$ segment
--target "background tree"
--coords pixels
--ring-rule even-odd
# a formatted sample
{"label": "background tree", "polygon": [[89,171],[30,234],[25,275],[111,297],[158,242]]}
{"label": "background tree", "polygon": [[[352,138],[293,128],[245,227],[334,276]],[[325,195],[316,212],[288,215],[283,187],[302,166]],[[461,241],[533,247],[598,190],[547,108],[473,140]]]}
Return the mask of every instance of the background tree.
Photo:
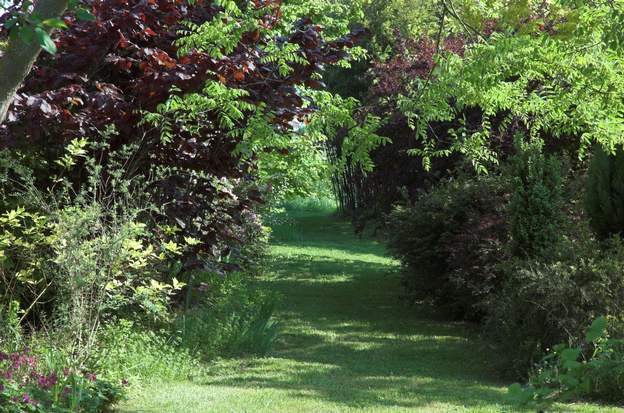
{"label": "background tree", "polygon": [[611,236],[624,234],[624,150],[619,146],[613,154],[608,153],[601,147],[597,146],[594,151],[588,172],[586,200],[586,209],[593,229],[600,238],[605,239]]}
{"label": "background tree", "polygon": [[66,27],[64,22],[60,18],[69,5],[69,0],[37,0],[33,6],[29,0],[14,6],[0,5],[0,10],[4,9],[4,13],[0,17],[3,21],[2,30],[5,34],[9,31],[11,34],[3,51],[0,51],[0,125],[4,122],[10,105],[23,80],[28,76],[42,48],[53,54],[56,48],[49,35],[54,28]]}

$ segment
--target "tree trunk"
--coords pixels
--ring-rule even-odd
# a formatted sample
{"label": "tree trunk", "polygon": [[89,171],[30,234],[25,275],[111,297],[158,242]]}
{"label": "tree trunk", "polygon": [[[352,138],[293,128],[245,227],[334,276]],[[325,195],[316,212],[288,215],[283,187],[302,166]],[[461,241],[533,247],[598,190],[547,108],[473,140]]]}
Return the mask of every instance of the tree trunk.
{"label": "tree trunk", "polygon": [[[9,107],[12,102],[17,91],[23,81],[29,73],[41,50],[39,43],[35,39],[28,45],[18,37],[10,41],[4,54],[0,55],[0,125],[5,121]],[[43,20],[60,17],[66,9],[68,5],[68,0],[39,0],[33,10],[32,14],[38,16]]]}

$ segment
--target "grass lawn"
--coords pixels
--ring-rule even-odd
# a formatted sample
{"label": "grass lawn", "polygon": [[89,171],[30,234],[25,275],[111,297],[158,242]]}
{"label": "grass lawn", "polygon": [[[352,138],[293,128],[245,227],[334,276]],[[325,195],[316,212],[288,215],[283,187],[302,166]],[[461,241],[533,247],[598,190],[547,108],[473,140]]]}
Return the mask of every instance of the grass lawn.
{"label": "grass lawn", "polygon": [[[271,274],[258,282],[283,295],[276,316],[282,326],[280,338],[270,358],[221,360],[211,365],[207,375],[192,382],[156,383],[134,391],[129,400],[119,407],[119,412],[199,412],[285,412],[511,412],[522,411],[505,404],[506,383],[498,382],[490,364],[492,357],[477,341],[474,328],[469,325],[437,319],[429,310],[404,307],[399,300],[401,290],[396,272],[397,263],[385,256],[383,247],[371,240],[357,238],[348,223],[336,218],[329,212],[300,211],[292,214],[296,221],[294,225],[277,227],[271,252],[273,261]],[[554,411],[595,412],[624,412],[620,409],[591,405],[562,406]]]}

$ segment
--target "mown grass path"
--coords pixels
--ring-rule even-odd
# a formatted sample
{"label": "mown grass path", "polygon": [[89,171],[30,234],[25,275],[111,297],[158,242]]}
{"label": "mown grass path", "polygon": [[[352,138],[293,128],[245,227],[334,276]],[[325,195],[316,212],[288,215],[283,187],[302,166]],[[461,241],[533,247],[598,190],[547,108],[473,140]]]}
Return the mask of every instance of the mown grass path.
{"label": "mown grass path", "polygon": [[[139,391],[121,408],[121,412],[236,412],[298,413],[307,412],[508,412],[518,411],[505,403],[506,385],[497,381],[490,365],[491,357],[477,342],[474,330],[468,325],[436,319],[424,309],[405,308],[399,300],[401,290],[396,272],[397,263],[385,255],[383,247],[371,240],[361,240],[354,236],[351,227],[328,212],[299,212],[293,214],[295,225],[277,227],[272,252],[272,273],[260,282],[281,294],[282,299],[276,316],[282,326],[280,338],[270,358],[221,360],[209,368],[209,374],[203,379],[192,382],[155,384]],[[561,406],[557,411],[614,412],[624,410],[590,405]]]}

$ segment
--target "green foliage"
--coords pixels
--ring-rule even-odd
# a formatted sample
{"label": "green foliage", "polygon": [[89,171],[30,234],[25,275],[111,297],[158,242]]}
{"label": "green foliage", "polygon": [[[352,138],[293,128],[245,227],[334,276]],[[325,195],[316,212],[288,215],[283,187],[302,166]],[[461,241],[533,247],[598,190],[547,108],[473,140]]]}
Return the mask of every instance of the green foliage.
{"label": "green foliage", "polygon": [[[346,128],[349,136],[345,145],[345,159],[351,155],[352,161],[369,170],[373,166],[368,157],[368,151],[380,144],[380,138],[374,134],[380,119],[369,115],[359,121],[356,111],[359,102],[325,92],[298,87],[299,96],[310,101],[311,116],[300,116],[287,127],[276,123],[277,114],[268,111],[265,103],[250,104],[247,91],[228,86],[223,76],[217,76],[217,80],[208,80],[201,93],[173,95],[153,112],[144,114],[145,122],[158,128],[164,143],[172,143],[174,124],[197,137],[202,135],[202,124],[212,112],[217,114],[219,125],[228,135],[239,139],[233,154],[241,157],[243,162],[254,161],[258,183],[270,188],[268,201],[274,204],[291,197],[313,195],[318,181],[329,181],[330,169],[323,145],[337,128]],[[187,24],[176,43],[182,56],[196,50],[207,51],[215,58],[220,58],[232,52],[245,33],[272,34],[261,21],[266,10],[240,9],[234,5],[224,10],[214,19],[201,25]],[[297,19],[310,12],[318,11],[318,17],[328,22],[328,39],[346,35],[349,26],[343,16],[326,12],[336,7],[342,11],[348,8],[333,2],[289,2],[283,6],[284,19],[273,29],[275,33],[287,32]],[[279,75],[285,78],[298,76],[292,71],[311,66],[299,45],[283,41],[280,36],[273,36],[262,42],[254,53],[261,55],[259,63],[277,65]],[[348,60],[362,57],[363,49],[351,48],[348,58],[339,60],[336,64],[348,67]],[[237,79],[244,79],[248,68],[242,66]],[[322,72],[315,74],[314,82],[321,86]]]}
{"label": "green foliage", "polygon": [[19,301],[13,301],[8,303],[2,302],[3,306],[0,309],[0,349],[11,351],[17,351],[22,345],[23,334],[20,317],[21,311]]}
{"label": "green foliage", "polygon": [[278,332],[278,325],[272,318],[276,297],[249,284],[245,274],[231,274],[225,277],[217,275],[202,274],[200,279],[195,280],[195,293],[199,302],[189,311],[178,318],[176,325],[181,334],[182,345],[206,358],[213,358],[219,355],[234,355],[249,354],[263,356],[270,352]]}
{"label": "green foliage", "polygon": [[312,136],[320,136],[334,139],[341,137],[340,153],[336,154],[336,158],[331,160],[334,166],[340,169],[350,164],[369,172],[375,167],[369,153],[374,149],[388,142],[388,139],[376,134],[382,122],[380,118],[371,113],[361,113],[358,100],[354,98],[346,98],[323,91],[317,91],[312,94],[315,103],[320,109],[312,118],[308,126],[309,131]]}
{"label": "green foliage", "polygon": [[621,304],[624,299],[624,282],[621,276],[621,269],[624,264],[624,246],[619,239],[612,239],[604,250],[597,241],[591,239],[588,228],[583,228],[583,224],[577,224],[575,237],[565,237],[554,246],[554,255],[547,260],[540,258],[517,259],[506,262],[501,266],[503,285],[489,304],[488,315],[484,327],[485,335],[499,351],[501,366],[505,366],[510,374],[523,376],[549,350],[559,343],[565,343],[570,346],[576,347],[583,337],[586,326],[594,319],[604,313],[619,320],[624,316]]}
{"label": "green foliage", "polygon": [[564,184],[562,174],[562,167],[558,159],[554,156],[544,155],[541,145],[532,144],[518,148],[519,152],[511,161],[512,165],[511,172],[513,188],[508,208],[512,252],[516,255],[535,255],[543,252],[556,242],[560,235],[561,227],[565,219],[563,208],[563,192]]}
{"label": "green foliage", "polygon": [[549,407],[557,401],[572,401],[581,399],[594,398],[619,403],[623,400],[624,356],[624,340],[610,337],[608,331],[608,318],[600,317],[593,321],[586,334],[581,346],[571,347],[566,344],[557,345],[541,362],[538,369],[532,374],[528,385],[524,387],[516,383],[508,389],[510,397],[519,403],[533,405],[543,409]]}
{"label": "green foliage", "polygon": [[[611,42],[611,12],[622,10],[622,3],[601,2],[569,5],[555,3],[538,15],[527,7],[519,15],[510,8],[501,8],[499,14],[511,16],[518,22],[523,21],[522,15],[534,16],[520,23],[521,31],[508,22],[487,38],[482,37],[468,45],[463,56],[441,53],[437,57],[438,62],[431,83],[416,78],[411,86],[412,91],[400,101],[400,108],[412,121],[425,150],[418,154],[426,160],[435,156],[446,156],[450,152],[463,153],[472,160],[478,170],[485,170],[499,158],[491,146],[493,136],[507,135],[509,127],[527,131],[530,138],[541,136],[551,144],[562,138],[574,139],[574,147],[582,158],[595,141],[611,152],[621,141],[624,109],[620,97],[623,91],[624,81],[621,49]],[[460,119],[465,108],[478,108],[482,113],[478,121],[458,128],[451,148],[441,147],[429,133],[428,125],[433,122]]]}
{"label": "green foliage", "polygon": [[231,132],[243,138],[235,150],[235,154],[241,155],[244,160],[255,159],[257,167],[257,178],[259,183],[270,188],[267,194],[267,202],[273,206],[286,199],[316,195],[325,183],[329,186],[329,176],[331,168],[324,149],[325,135],[311,132],[306,126],[300,126],[297,130],[281,131],[270,124],[270,115],[261,106],[246,122],[245,127]]}
{"label": "green foliage", "polygon": [[597,147],[591,159],[586,186],[586,210],[592,226],[597,235],[603,239],[616,234],[624,234],[624,151],[621,147],[617,148],[614,154],[608,154],[602,148]]}
{"label": "green foliage", "polygon": [[329,38],[332,39],[340,37],[347,33],[353,23],[362,22],[363,16],[358,2],[354,2],[349,4],[341,1],[325,0],[285,0],[282,7],[282,11],[284,15],[283,25],[286,26],[292,25],[295,21],[303,17],[309,17],[317,24],[321,25]]}
{"label": "green foliage", "polygon": [[[0,302],[4,306],[18,302],[18,325],[32,324],[65,332],[65,345],[72,346],[75,356],[83,360],[93,348],[99,326],[114,316],[122,315],[153,323],[165,322],[170,316],[170,298],[184,286],[169,270],[181,250],[189,247],[155,237],[144,220],[146,211],[152,207],[144,199],[144,183],[126,178],[124,166],[127,159],[122,151],[111,155],[109,167],[105,170],[86,154],[87,149],[105,148],[106,144],[81,140],[72,141],[61,161],[66,176],[55,177],[56,187],[47,193],[36,189],[30,172],[24,162],[5,152],[2,165],[2,189],[4,206],[17,205],[0,216],[0,276],[3,282],[0,288]],[[71,181],[72,168],[79,163],[85,163],[88,176],[84,185],[76,188]],[[15,308],[6,314],[15,314]]]}
{"label": "green foliage", "polygon": [[94,370],[102,372],[102,376],[112,382],[118,383],[124,380],[132,384],[137,384],[155,381],[184,380],[201,376],[203,372],[199,360],[192,355],[187,348],[181,346],[180,339],[177,334],[166,330],[156,331],[150,330],[139,324],[128,320],[120,320],[103,327],[99,334],[96,347],[88,361]]}
{"label": "green foliage", "polygon": [[[14,7],[6,8],[0,3],[0,10],[4,18],[1,28],[8,31],[10,40],[18,40],[29,45],[35,43],[48,53],[53,55],[57,52],[57,48],[49,33],[55,29],[67,29],[65,21],[58,16],[51,17],[44,20],[36,13],[36,9],[33,10],[33,2],[29,0],[21,3],[19,8]],[[69,2],[69,10],[75,13],[77,19],[86,21],[95,20],[95,18],[78,0]],[[9,16],[4,16],[6,10]]]}
{"label": "green foliage", "polygon": [[[59,210],[50,210],[47,217],[29,213],[22,209],[10,211],[4,215],[2,224],[3,232],[2,241],[4,258],[1,269],[5,281],[3,292],[5,302],[19,299],[25,311],[20,320],[24,320],[33,313],[39,314],[35,319],[42,320],[41,311],[59,320],[70,331],[74,332],[79,345],[84,345],[88,340],[83,334],[90,334],[104,318],[116,313],[133,311],[139,318],[141,313],[152,319],[167,317],[169,296],[184,285],[177,283],[169,284],[161,282],[153,271],[164,257],[158,254],[151,245],[143,243],[146,236],[145,225],[138,223],[129,216],[107,217],[99,203],[66,206]],[[51,300],[55,303],[52,307],[43,304]]]}

